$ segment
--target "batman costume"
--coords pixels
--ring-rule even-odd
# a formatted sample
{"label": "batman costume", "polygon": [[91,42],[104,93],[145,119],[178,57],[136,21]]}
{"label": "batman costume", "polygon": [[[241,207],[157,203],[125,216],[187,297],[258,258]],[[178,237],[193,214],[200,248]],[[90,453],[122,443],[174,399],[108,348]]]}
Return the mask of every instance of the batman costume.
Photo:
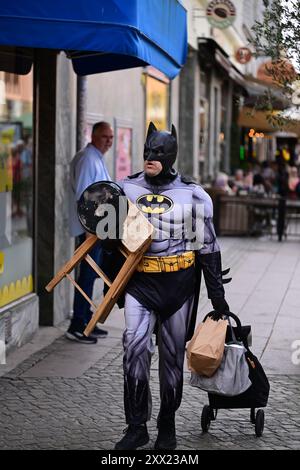
{"label": "batman costume", "polygon": [[[125,436],[114,447],[120,450],[133,449],[146,444],[149,440],[146,424],[151,414],[151,395],[149,385],[151,357],[154,351],[152,332],[156,331],[159,354],[160,410],[157,422],[158,432],[155,449],[176,449],[175,414],[181,403],[183,382],[183,367],[186,341],[191,338],[194,329],[200,285],[201,272],[203,272],[208,294],[214,309],[220,315],[229,310],[225,297],[222,279],[221,256],[213,225],[213,208],[211,199],[201,186],[185,179],[173,169],[177,153],[177,139],[175,127],[172,125],[172,132],[160,132],[150,122],[144,149],[145,171],[129,177],[119,183],[127,197],[139,208],[155,227],[155,237],[126,288],[125,303],[125,329],[123,337],[124,355],[123,359],[124,377],[124,403],[126,419],[128,426]],[[160,162],[160,171],[154,175],[147,171],[147,162]]]}

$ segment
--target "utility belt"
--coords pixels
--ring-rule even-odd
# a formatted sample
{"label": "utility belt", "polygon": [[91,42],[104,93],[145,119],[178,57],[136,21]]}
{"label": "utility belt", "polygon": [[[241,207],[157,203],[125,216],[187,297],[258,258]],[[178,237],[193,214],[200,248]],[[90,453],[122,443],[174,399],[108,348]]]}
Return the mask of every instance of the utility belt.
{"label": "utility belt", "polygon": [[156,273],[163,272],[176,272],[180,270],[184,270],[194,265],[195,259],[195,255],[194,251],[189,251],[179,255],[169,256],[156,257],[152,256],[143,256],[143,257],[137,267],[137,271],[140,272]]}

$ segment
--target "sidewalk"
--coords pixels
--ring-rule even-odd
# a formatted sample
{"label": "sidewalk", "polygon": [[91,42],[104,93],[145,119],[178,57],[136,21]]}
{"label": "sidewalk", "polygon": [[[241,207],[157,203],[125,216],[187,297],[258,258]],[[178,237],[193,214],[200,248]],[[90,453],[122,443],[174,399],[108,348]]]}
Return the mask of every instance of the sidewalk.
{"label": "sidewalk", "polygon": [[[225,286],[228,301],[233,312],[239,315],[243,324],[252,324],[253,344],[251,350],[260,358],[270,379],[271,389],[269,404],[265,411],[265,431],[261,438],[256,438],[249,417],[249,410],[221,410],[212,425],[208,434],[202,434],[200,420],[203,405],[207,403],[207,394],[188,385],[189,374],[186,369],[183,400],[177,417],[178,449],[300,449],[300,364],[293,364],[291,356],[294,352],[294,362],[300,362],[300,336],[300,242],[287,240],[281,243],[267,239],[220,238],[224,267],[231,267],[232,282]],[[112,449],[125,428],[123,413],[122,348],[121,341],[124,322],[122,312],[115,308],[104,325],[109,331],[109,337],[99,341],[96,346],[73,344],[63,337],[66,325],[56,328],[42,328],[31,343],[8,356],[8,366],[0,366],[0,375],[6,372],[0,379],[0,449]],[[159,395],[157,369],[159,360],[155,354],[152,366],[153,413],[149,428],[151,439],[148,449],[152,449],[156,435],[155,420],[158,411]],[[203,286],[199,306],[199,321],[211,308]]]}

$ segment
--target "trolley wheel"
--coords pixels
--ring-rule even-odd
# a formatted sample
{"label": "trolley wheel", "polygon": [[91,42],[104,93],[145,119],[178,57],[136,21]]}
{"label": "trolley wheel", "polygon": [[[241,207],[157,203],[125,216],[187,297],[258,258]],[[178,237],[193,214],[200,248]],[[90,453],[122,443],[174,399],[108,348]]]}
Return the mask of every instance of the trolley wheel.
{"label": "trolley wheel", "polygon": [[263,433],[264,427],[264,411],[260,409],[261,410],[258,410],[256,414],[255,425],[255,433],[257,437],[261,437]]}
{"label": "trolley wheel", "polygon": [[216,420],[218,412],[218,409],[215,409],[211,408],[211,412],[210,417],[211,415],[211,421],[212,421]]}
{"label": "trolley wheel", "polygon": [[201,416],[201,427],[203,432],[208,432],[210,426],[211,420],[211,410],[209,405],[205,405],[203,408]]}
{"label": "trolley wheel", "polygon": [[255,408],[251,408],[250,413],[250,422],[253,424],[255,424],[256,421],[255,416]]}

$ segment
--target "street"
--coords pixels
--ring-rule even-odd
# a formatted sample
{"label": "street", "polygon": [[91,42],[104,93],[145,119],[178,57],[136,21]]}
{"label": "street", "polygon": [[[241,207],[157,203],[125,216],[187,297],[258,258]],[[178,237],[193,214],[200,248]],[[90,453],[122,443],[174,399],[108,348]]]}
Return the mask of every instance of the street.
{"label": "street", "polygon": [[[203,405],[208,403],[206,393],[189,385],[189,372],[185,368],[185,382],[182,404],[176,416],[176,425],[179,450],[230,449],[300,449],[300,258],[299,241],[285,240],[280,243],[269,238],[224,238],[219,239],[222,249],[223,267],[231,267],[232,282],[225,285],[227,300],[233,312],[238,314],[243,324],[251,324],[253,341],[251,350],[260,360],[269,378],[271,387],[269,402],[265,410],[265,428],[262,438],[256,438],[248,409],[230,410],[220,410],[208,433],[202,434],[200,422]],[[94,346],[75,344],[67,341],[63,336],[65,324],[57,328],[42,328],[32,341],[19,350],[8,355],[6,366],[0,366],[0,402],[0,449],[82,449],[111,450],[125,427],[123,412],[122,347],[121,343],[123,324],[122,312],[115,308],[105,324],[109,332],[108,338],[101,340]],[[159,404],[158,373],[158,357],[155,353],[151,369],[153,400],[152,418],[149,424],[150,443],[145,448],[152,449],[157,432],[155,428]],[[200,321],[211,308],[206,296],[206,288],[202,286],[198,313]]]}

